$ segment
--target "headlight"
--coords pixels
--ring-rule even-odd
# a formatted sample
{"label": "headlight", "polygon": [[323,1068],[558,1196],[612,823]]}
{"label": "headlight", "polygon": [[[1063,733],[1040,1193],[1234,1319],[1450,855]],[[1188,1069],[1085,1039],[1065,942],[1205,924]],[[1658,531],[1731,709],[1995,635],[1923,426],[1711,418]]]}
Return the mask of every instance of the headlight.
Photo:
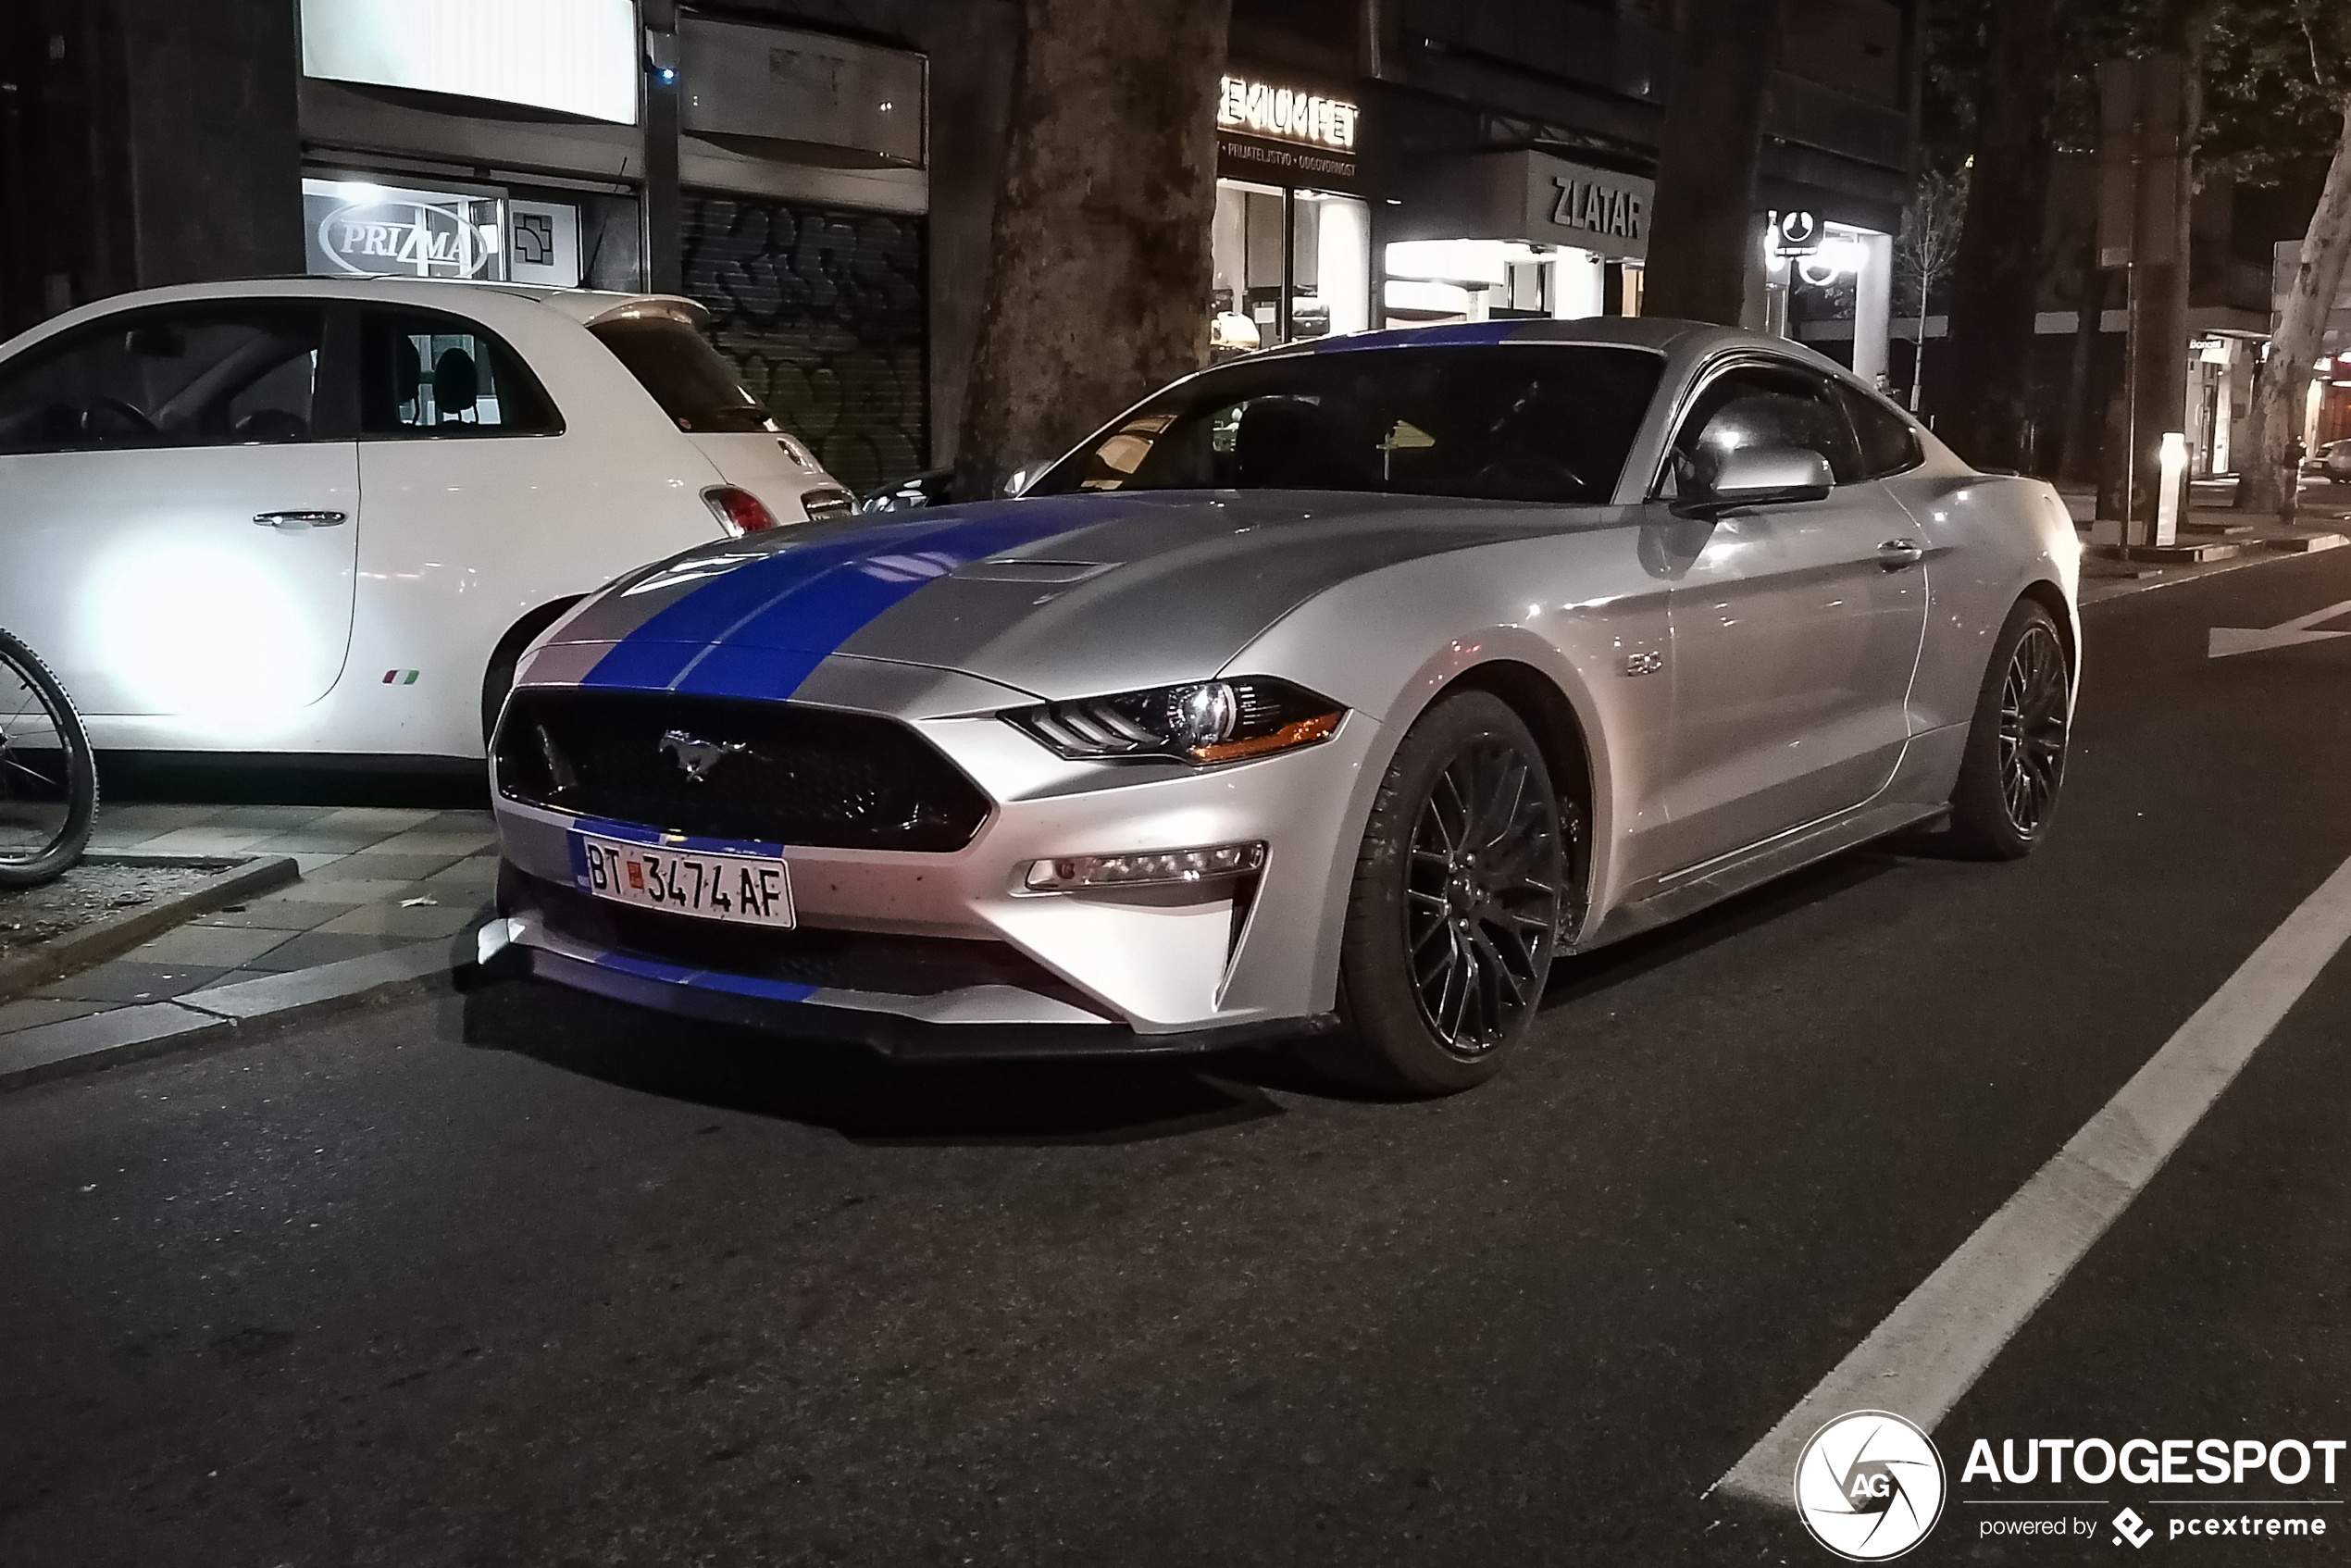
{"label": "headlight", "polygon": [[1345,711],[1339,704],[1287,682],[1261,677],[1202,682],[1058,703],[1006,712],[1002,717],[1060,754],[1076,760],[1171,756],[1203,764],[1242,760],[1317,742],[1334,734]]}

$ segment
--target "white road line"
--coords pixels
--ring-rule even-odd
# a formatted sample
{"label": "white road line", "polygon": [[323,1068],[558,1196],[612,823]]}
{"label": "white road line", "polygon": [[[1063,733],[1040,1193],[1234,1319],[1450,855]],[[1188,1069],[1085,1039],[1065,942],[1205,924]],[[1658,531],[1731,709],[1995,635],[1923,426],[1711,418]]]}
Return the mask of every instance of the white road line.
{"label": "white road line", "polygon": [[1894,1410],[1931,1431],[1979,1377],[1994,1357],[2145,1187],[2351,935],[2351,861],[2332,874],[2081,1130],[1711,1487],[1792,1511],[1795,1466],[1807,1439],[1830,1419],[1857,1409]]}

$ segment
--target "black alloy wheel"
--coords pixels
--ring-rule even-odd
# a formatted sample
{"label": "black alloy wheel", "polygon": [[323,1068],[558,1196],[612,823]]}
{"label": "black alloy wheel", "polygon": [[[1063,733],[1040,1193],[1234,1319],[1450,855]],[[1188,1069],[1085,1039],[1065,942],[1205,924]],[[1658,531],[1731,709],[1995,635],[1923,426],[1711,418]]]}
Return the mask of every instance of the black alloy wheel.
{"label": "black alloy wheel", "polygon": [[2012,828],[2021,837],[2037,838],[2054,809],[2067,751],[2069,692],[2064,656],[2054,629],[2043,621],[2030,625],[2011,653],[2003,679],[1998,725],[2003,807]]}
{"label": "black alloy wheel", "polygon": [[1506,1044],[1538,1002],[1556,933],[1560,900],[1553,869],[1559,852],[1556,806],[1535,793],[1540,764],[1499,739],[1481,739],[1457,753],[1438,776],[1414,824],[1406,888],[1407,950],[1422,1021],[1446,1051],[1474,1059]]}
{"label": "black alloy wheel", "polygon": [[2026,599],[2014,606],[1995,642],[1984,678],[1951,801],[1951,837],[1961,852],[1984,858],[2013,860],[2029,852],[2045,838],[2060,796],[2070,740],[2071,673],[2057,623],[2045,607]]}
{"label": "black alloy wheel", "polygon": [[1442,700],[1412,726],[1381,781],[1357,864],[1341,952],[1341,1010],[1349,1033],[1311,1052],[1318,1064],[1340,1077],[1390,1093],[1439,1094],[1467,1089],[1494,1076],[1535,1021],[1567,907],[1568,826],[1538,743],[1518,715],[1495,695],[1474,691]]}

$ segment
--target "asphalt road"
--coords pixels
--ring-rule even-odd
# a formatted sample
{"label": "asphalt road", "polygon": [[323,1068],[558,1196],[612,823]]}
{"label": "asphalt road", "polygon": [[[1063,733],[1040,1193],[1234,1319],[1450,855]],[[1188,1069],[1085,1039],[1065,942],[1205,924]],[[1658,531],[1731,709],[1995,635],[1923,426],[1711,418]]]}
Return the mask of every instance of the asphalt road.
{"label": "asphalt road", "polygon": [[[1940,859],[1931,840],[1855,853],[1644,941],[1562,966],[1534,1051],[1501,1082],[1453,1101],[1402,1105],[1333,1098],[1268,1057],[1196,1064],[900,1069],[509,984],[0,1098],[0,1562],[8,1564],[1330,1563],[1834,1562],[1789,1518],[1706,1494],[1712,1483],[2069,1139],[2351,852],[2351,638],[2209,660],[2209,627],[2266,627],[2351,597],[2351,550],[2122,597],[2088,612],[2088,680],[2061,819],[2043,853],[2010,866]],[[2325,971],[2174,1158],[1936,1428],[1953,1501],[1910,1562],[2070,1562],[2138,1556],[2108,1539],[1985,1538],[1988,1490],[1959,1476],[1975,1437],[2350,1437],[2351,964]],[[2340,1562],[2350,1548],[2351,1460],[2339,1485],[2292,1489],[2337,1525],[2324,1541],[2154,1539],[2145,1550],[2209,1562]],[[2179,1487],[2074,1493],[2163,1524]],[[2258,1479],[2196,1499],[2283,1498]]]}

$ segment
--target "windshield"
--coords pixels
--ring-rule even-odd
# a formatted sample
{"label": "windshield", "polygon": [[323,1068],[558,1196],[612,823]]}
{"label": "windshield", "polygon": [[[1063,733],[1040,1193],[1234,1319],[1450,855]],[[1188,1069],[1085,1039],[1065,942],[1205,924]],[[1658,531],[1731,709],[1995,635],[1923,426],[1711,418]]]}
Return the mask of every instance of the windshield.
{"label": "windshield", "polygon": [[1048,471],[1024,493],[1186,489],[1300,489],[1581,504],[1609,501],[1661,374],[1662,357],[1648,350],[1576,343],[1384,348],[1289,355],[1225,367],[1175,385]]}
{"label": "windshield", "polygon": [[681,430],[693,433],[767,432],[778,429],[762,403],[745,388],[728,362],[687,323],[665,317],[615,317],[595,323],[589,330],[616,355]]}

